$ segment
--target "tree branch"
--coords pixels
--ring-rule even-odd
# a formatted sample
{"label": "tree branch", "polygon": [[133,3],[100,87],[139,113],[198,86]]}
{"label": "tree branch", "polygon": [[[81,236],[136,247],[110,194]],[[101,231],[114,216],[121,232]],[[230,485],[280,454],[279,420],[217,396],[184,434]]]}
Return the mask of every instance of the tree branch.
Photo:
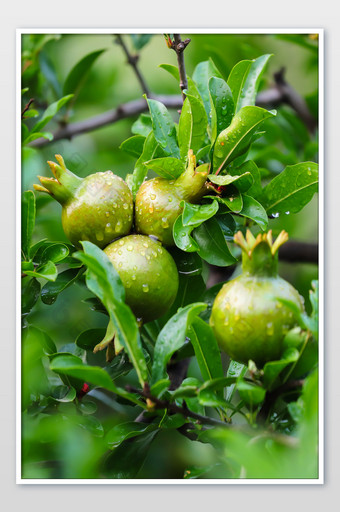
{"label": "tree branch", "polygon": [[183,42],[179,34],[174,34],[174,41],[172,44],[172,48],[176,53],[179,72],[180,78],[180,89],[181,87],[183,102],[185,99],[185,95],[184,90],[187,89],[188,85],[185,67],[184,56],[184,51],[186,47],[190,42],[190,39],[187,39]]}
{"label": "tree branch", "polygon": [[187,407],[179,406],[177,404],[160,399],[151,395],[149,386],[146,382],[144,385],[144,389],[142,390],[137,389],[131,386],[126,386],[126,391],[137,393],[147,399],[151,405],[158,409],[166,409],[169,413],[174,414],[180,414],[185,417],[194,419],[200,422],[200,423],[210,425],[222,427],[227,427],[230,425],[219,420],[209,417],[201,415],[189,410]]}
{"label": "tree branch", "polygon": [[[72,137],[93,131],[114,123],[120,120],[138,115],[148,110],[147,103],[144,99],[137,99],[121,105],[116,108],[85,120],[68,124],[68,125],[60,128],[55,132],[53,134],[53,140],[49,141],[48,139],[40,138],[30,143],[30,147],[40,148],[59,140],[64,139],[71,139]],[[149,96],[163,103],[168,108],[178,109],[182,107],[182,100],[180,96]]]}
{"label": "tree branch", "polygon": [[128,63],[131,65],[134,71],[141,86],[143,93],[145,93],[149,98],[150,94],[150,91],[146,83],[144,78],[141,73],[138,67],[137,63],[139,59],[139,55],[138,54],[134,55],[131,55],[121,35],[116,35],[117,42],[122,48],[127,58]]}

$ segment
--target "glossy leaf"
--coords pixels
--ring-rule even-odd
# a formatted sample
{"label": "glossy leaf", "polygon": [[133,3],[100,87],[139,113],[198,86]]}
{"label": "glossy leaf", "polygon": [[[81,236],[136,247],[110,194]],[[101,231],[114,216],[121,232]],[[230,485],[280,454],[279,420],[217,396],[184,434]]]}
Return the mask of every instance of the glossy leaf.
{"label": "glossy leaf", "polygon": [[151,385],[159,380],[166,377],[166,366],[172,354],[184,344],[187,331],[193,320],[198,314],[206,308],[206,304],[202,303],[193,303],[178,311],[165,325],[159,334],[156,341],[154,353],[154,359],[152,369]]}
{"label": "glossy leaf", "polygon": [[42,256],[40,261],[42,264],[48,262],[46,261],[51,261],[55,263],[58,263],[64,260],[69,254],[69,249],[65,244],[59,243],[55,243],[50,245],[43,251]]}
{"label": "glossy leaf", "polygon": [[49,305],[53,304],[56,300],[59,294],[67,288],[76,281],[79,276],[83,273],[83,270],[75,269],[69,269],[59,274],[54,282],[46,283],[42,289],[41,294],[41,298],[44,303]]}
{"label": "glossy leaf", "polygon": [[41,286],[38,280],[33,278],[34,279],[25,279],[22,284],[21,312],[22,315],[27,315],[32,309],[36,303],[39,298],[40,294]]}
{"label": "glossy leaf", "polygon": [[179,148],[177,142],[176,130],[174,122],[166,107],[161,102],[152,99],[146,98],[149,108],[151,116],[154,136],[157,141],[168,155],[179,158],[180,157]]}
{"label": "glossy leaf", "polygon": [[256,97],[262,75],[266,65],[271,55],[267,54],[253,60],[247,60],[241,61],[235,65],[230,74],[227,82],[232,92],[234,100],[236,113],[243,107],[250,105],[255,105]]}
{"label": "glossy leaf", "polygon": [[92,350],[104,336],[106,331],[106,328],[93,328],[84,331],[80,333],[75,342],[77,346],[85,350],[93,351]]}
{"label": "glossy leaf", "polygon": [[[227,371],[227,378],[242,378],[245,374],[247,371],[247,367],[243,364],[233,360],[231,360]],[[227,389],[226,396],[227,401],[230,401],[235,390],[235,384],[231,384]]]}
{"label": "glossy leaf", "polygon": [[119,149],[135,157],[139,158],[143,151],[144,144],[145,140],[146,137],[142,135],[135,135],[125,140],[119,147]]}
{"label": "glossy leaf", "polygon": [[138,118],[133,124],[131,128],[131,132],[136,135],[138,135],[146,137],[149,135],[152,130],[152,120],[150,115],[142,113]]}
{"label": "glossy leaf", "polygon": [[233,183],[237,189],[241,192],[246,192],[252,185],[254,181],[251,172],[246,172],[239,175],[213,175],[215,174],[208,175],[209,180],[213,183],[220,186],[227,186]]}
{"label": "glossy leaf", "polygon": [[228,127],[232,120],[234,113],[234,101],[229,85],[221,78],[211,77],[208,84],[211,104],[211,112],[212,116],[211,121],[211,129],[212,133],[211,138],[212,143],[214,143],[218,134]]}
{"label": "glossy leaf", "polygon": [[87,266],[86,281],[87,286],[94,294],[98,296],[105,306],[110,315],[111,320],[116,329],[119,340],[123,345],[127,351],[137,373],[139,381],[143,385],[148,377],[146,362],[141,345],[139,332],[136,320],[131,310],[124,302],[125,295],[125,291],[118,274],[104,252],[96,246],[90,242],[82,242],[84,253],[79,252],[74,254],[74,257],[80,260]]}
{"label": "glossy leaf", "polygon": [[133,45],[136,50],[141,50],[144,46],[148,44],[148,43],[154,35],[155,34],[148,34],[140,33],[138,34],[130,34],[130,37],[132,41]]}
{"label": "glossy leaf", "polygon": [[84,84],[93,64],[98,58],[105,50],[101,49],[102,50],[97,50],[87,55],[80,60],[71,70],[65,80],[63,88],[63,95],[73,94],[73,98],[71,103],[73,103],[75,100]]}
{"label": "glossy leaf", "polygon": [[194,349],[197,360],[202,376],[205,381],[223,377],[223,369],[221,359],[220,351],[218,347],[216,339],[210,326],[199,317],[194,320],[194,321],[190,330],[189,336]]}
{"label": "glossy leaf", "polygon": [[22,219],[21,230],[22,236],[21,245],[22,251],[26,259],[29,259],[30,253],[31,240],[35,224],[36,208],[35,197],[34,193],[30,190],[23,192],[22,199],[21,213]]}
{"label": "glossy leaf", "polygon": [[144,162],[144,165],[149,169],[153,170],[157,174],[162,177],[168,179],[175,179],[179,177],[185,170],[185,166],[183,162],[177,158],[171,157],[165,157],[161,158],[158,158]]}
{"label": "glossy leaf", "polygon": [[173,235],[176,246],[180,249],[187,252],[195,252],[199,250],[199,246],[191,236],[190,236],[195,226],[183,226],[182,218],[181,214],[176,220],[173,227]]}
{"label": "glossy leaf", "polygon": [[[255,198],[259,197],[262,191],[261,178],[260,172],[255,162],[251,160],[247,160],[247,161],[240,165],[239,167],[235,168],[228,169],[228,171],[232,176],[245,174],[246,173],[250,173],[253,179],[253,182],[251,186],[247,191],[247,195],[251,196]],[[242,189],[241,192],[245,192]]]}
{"label": "glossy leaf", "polygon": [[186,161],[189,149],[193,150],[194,154],[196,154],[203,144],[205,139],[208,121],[204,106],[201,99],[191,95],[187,93],[181,112],[178,130],[178,136],[181,160]]}
{"label": "glossy leaf", "polygon": [[202,224],[193,231],[193,237],[199,248],[199,254],[204,260],[213,265],[220,266],[228,266],[236,263],[236,259],[232,255],[227,245],[221,229],[216,219],[212,218]]}
{"label": "glossy leaf", "polygon": [[29,271],[27,270],[25,271],[26,275],[33,277],[39,278],[43,278],[49,281],[55,281],[58,275],[58,271],[54,263],[50,261],[45,264],[40,266],[34,271]]}
{"label": "glossy leaf", "polygon": [[281,173],[271,180],[271,182],[263,189],[263,201],[266,207],[268,214],[285,213],[285,212],[296,213],[300,211],[312,198],[318,189],[318,164],[311,162],[305,162],[286,167]]}
{"label": "glossy leaf", "polygon": [[243,195],[242,197],[243,201],[243,206],[241,212],[240,210],[240,215],[249,218],[253,220],[260,226],[263,231],[267,229],[268,223],[268,217],[266,211],[261,204],[252,197],[247,195]]}
{"label": "glossy leaf", "polygon": [[146,433],[154,431],[158,429],[158,426],[155,424],[149,424],[133,422],[129,422],[116,425],[107,433],[106,441],[112,449],[113,448],[118,446],[124,441],[131,438],[137,437]]}
{"label": "glossy leaf", "polygon": [[221,78],[221,75],[214,63],[210,58],[209,60],[200,62],[196,67],[192,76],[193,79],[202,98],[203,102],[208,118],[209,123],[211,122],[210,113],[211,109],[209,87],[209,81],[212,77],[216,77]]}
{"label": "glossy leaf", "polygon": [[[34,126],[31,131],[31,133],[34,133],[41,132],[42,128],[51,120],[52,120],[57,113],[66,103],[70,101],[74,94],[69,94],[64,96],[64,97],[53,103],[46,109],[41,118]],[[39,133],[39,137],[41,134]]]}
{"label": "glossy leaf", "polygon": [[132,192],[134,196],[135,196],[144,180],[147,174],[148,170],[147,166],[144,165],[145,162],[164,155],[164,152],[161,148],[160,144],[156,140],[153,132],[149,132],[151,133],[146,137],[144,144],[143,151],[141,155],[137,161],[132,175]]}
{"label": "glossy leaf", "polygon": [[280,360],[272,361],[266,363],[263,368],[263,382],[266,389],[270,390],[282,370],[286,368],[290,364],[297,361],[299,357],[299,351],[295,348],[288,348],[283,354]]}
{"label": "glossy leaf", "polygon": [[250,405],[251,407],[256,406],[263,402],[266,393],[266,389],[255,384],[242,379],[237,382],[236,386],[242,400],[246,403]]}
{"label": "glossy leaf", "polygon": [[219,209],[217,201],[213,201],[212,203],[208,204],[199,205],[195,205],[190,203],[184,202],[183,208],[182,217],[183,226],[192,226],[197,227],[204,222],[215,215]]}
{"label": "glossy leaf", "polygon": [[[174,77],[178,84],[180,83],[180,79],[178,67],[170,64],[161,64],[159,67],[163,69],[168,72]],[[200,93],[199,93],[195,83],[194,82],[188,75],[187,77],[188,87],[186,91],[190,95],[200,99]]]}
{"label": "glossy leaf", "polygon": [[230,126],[221,132],[216,139],[213,155],[213,173],[217,174],[230,163],[238,157],[247,151],[251,143],[253,136],[263,122],[276,114],[256,106],[246,106],[241,109],[233,118]]}

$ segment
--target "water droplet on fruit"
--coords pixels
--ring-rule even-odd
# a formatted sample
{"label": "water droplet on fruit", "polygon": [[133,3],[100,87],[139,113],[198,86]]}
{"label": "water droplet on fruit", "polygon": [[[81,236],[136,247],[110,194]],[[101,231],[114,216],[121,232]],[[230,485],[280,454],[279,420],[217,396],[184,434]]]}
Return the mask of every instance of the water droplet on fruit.
{"label": "water droplet on fruit", "polygon": [[122,250],[118,250],[118,254],[121,255],[122,255]]}
{"label": "water droplet on fruit", "polygon": [[97,234],[96,232],[96,239],[99,241],[103,241],[104,239],[104,234],[102,232],[98,232]]}
{"label": "water droplet on fruit", "polygon": [[122,266],[122,262],[119,262],[118,267],[121,268]]}
{"label": "water droplet on fruit", "polygon": [[146,249],[147,248],[150,246],[145,242],[144,241],[143,245]]}
{"label": "water droplet on fruit", "polygon": [[169,202],[172,202],[173,198],[170,196],[168,199]]}
{"label": "water droplet on fruit", "polygon": [[137,270],[137,266],[135,264],[133,267],[134,272],[135,271]]}
{"label": "water droplet on fruit", "polygon": [[128,251],[132,251],[133,250],[133,246],[132,245],[128,245],[127,248]]}
{"label": "water droplet on fruit", "polygon": [[117,204],[118,203],[114,202],[113,201],[112,206],[115,210],[117,208]]}
{"label": "water droplet on fruit", "polygon": [[110,212],[108,211],[105,212],[106,217],[109,217],[110,216]]}
{"label": "water droplet on fruit", "polygon": [[149,286],[147,284],[143,284],[142,287],[143,292],[145,293],[149,292]]}
{"label": "water droplet on fruit", "polygon": [[271,322],[269,323],[267,323],[267,333],[268,335],[272,335],[274,334],[274,330],[273,323]]}
{"label": "water droplet on fruit", "polygon": [[131,277],[134,282],[136,280],[136,276],[134,273]]}
{"label": "water droplet on fruit", "polygon": [[154,194],[150,194],[150,198],[153,200],[157,199],[156,198],[156,195]]}
{"label": "water droplet on fruit", "polygon": [[124,241],[122,240],[120,240],[119,243],[120,246],[123,246],[124,245]]}
{"label": "water droplet on fruit", "polygon": [[161,219],[161,224],[164,229],[168,228],[169,226],[169,224],[167,218],[165,218],[165,217]]}
{"label": "water droplet on fruit", "polygon": [[149,213],[153,214],[152,213],[154,212],[154,208],[155,207],[151,206],[149,208]]}
{"label": "water droplet on fruit", "polygon": [[[121,226],[121,222],[118,220],[116,224],[115,230],[116,232],[120,231]],[[122,245],[125,243],[123,242],[121,245]]]}
{"label": "water droplet on fruit", "polygon": [[288,215],[290,214],[290,211],[286,211],[285,214]]}
{"label": "water droplet on fruit", "polygon": [[145,251],[142,251],[139,253],[143,256],[145,256]]}

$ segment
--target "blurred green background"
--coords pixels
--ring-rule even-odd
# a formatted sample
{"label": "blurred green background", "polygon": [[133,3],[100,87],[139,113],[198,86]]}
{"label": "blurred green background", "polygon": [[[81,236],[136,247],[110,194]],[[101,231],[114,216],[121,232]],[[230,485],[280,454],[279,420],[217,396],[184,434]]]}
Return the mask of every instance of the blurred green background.
{"label": "blurred green background", "polygon": [[[97,50],[104,50],[92,66],[68,117],[69,122],[81,121],[114,108],[126,102],[142,98],[143,93],[134,73],[114,35],[96,34],[33,35],[25,34],[22,38],[23,67],[22,88],[29,88],[22,98],[23,106],[31,98],[35,99],[34,108],[41,111],[61,97],[63,84],[70,71],[78,61],[88,54]],[[190,37],[191,41],[185,51],[186,72],[190,77],[199,62],[211,58],[225,79],[237,61],[252,59],[268,53],[273,54],[261,86],[262,91],[274,85],[273,74],[284,67],[286,80],[307,102],[313,114],[317,117],[318,73],[317,42],[307,35],[239,34],[181,34],[182,39]],[[137,116],[73,138],[50,143],[43,148],[24,147],[22,155],[22,190],[32,189],[38,175],[50,176],[47,160],[53,160],[56,153],[62,154],[70,170],[81,176],[108,169],[123,177],[132,172],[136,159],[119,149],[120,144],[132,135],[131,128]],[[78,444],[73,442],[74,431],[72,427],[60,429],[60,418],[51,416],[48,420],[51,442],[40,445],[39,432],[30,425],[25,431],[26,447],[23,453],[28,462],[25,476],[42,478],[60,474],[58,466],[40,468],[33,463],[47,455],[52,459],[60,457],[64,460],[64,468],[61,472],[64,478],[100,477],[98,456],[104,450],[101,438],[91,437],[85,430],[83,435],[89,448],[87,453],[76,453]],[[273,130],[270,135],[262,137],[254,146],[254,159],[263,172],[264,180],[267,172],[278,173],[287,165],[307,160],[317,161],[317,134],[311,135],[289,106],[278,107],[278,115],[270,124]],[[59,348],[73,342],[81,332],[89,328],[106,327],[107,317],[90,309],[84,300],[91,296],[86,287],[77,283],[65,290],[53,305],[46,305],[39,301],[27,321],[48,333]],[[141,478],[181,478],[187,465],[208,465],[215,460],[211,445],[189,441],[176,432],[167,431],[161,433],[150,447]],[[167,48],[163,35],[155,33],[140,51],[138,66],[152,94],[172,95],[181,93],[173,77],[158,66],[164,63],[176,65],[176,53]],[[312,242],[318,241],[318,197],[314,198],[302,212],[270,220],[270,226],[275,232],[285,228],[291,239]],[[36,193],[37,205],[37,221],[32,243],[45,238],[67,242],[61,226],[61,207],[52,199]],[[318,278],[317,265],[301,263],[291,264],[280,262],[281,276],[292,282],[305,298],[308,310],[308,292],[311,280]],[[116,411],[113,417],[111,406],[99,401],[98,405],[100,414],[107,425],[118,423],[126,416],[127,407]],[[137,52],[130,34],[121,34],[132,55]],[[58,126],[58,116],[46,128],[53,132]],[[195,365],[191,364],[189,376],[197,376]],[[173,111],[174,119],[179,114]],[[73,404],[65,404],[66,409]]]}

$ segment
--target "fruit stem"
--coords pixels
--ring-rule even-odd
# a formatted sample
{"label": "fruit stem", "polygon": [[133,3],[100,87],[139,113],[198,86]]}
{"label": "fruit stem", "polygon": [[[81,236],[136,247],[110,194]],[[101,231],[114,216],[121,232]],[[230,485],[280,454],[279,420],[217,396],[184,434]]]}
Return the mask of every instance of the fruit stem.
{"label": "fruit stem", "polygon": [[77,176],[67,169],[63,157],[60,155],[54,155],[58,163],[50,161],[47,162],[55,178],[51,178],[40,176],[38,176],[41,184],[34,184],[34,188],[35,190],[47,193],[56,199],[59,203],[63,205],[73,197],[83,179]]}
{"label": "fruit stem", "polygon": [[174,184],[176,188],[180,189],[182,198],[193,203],[200,200],[206,192],[206,182],[209,172],[210,164],[203,164],[200,166],[196,167],[196,158],[192,150],[189,150],[188,155],[188,164],[186,169],[177,179]]}

